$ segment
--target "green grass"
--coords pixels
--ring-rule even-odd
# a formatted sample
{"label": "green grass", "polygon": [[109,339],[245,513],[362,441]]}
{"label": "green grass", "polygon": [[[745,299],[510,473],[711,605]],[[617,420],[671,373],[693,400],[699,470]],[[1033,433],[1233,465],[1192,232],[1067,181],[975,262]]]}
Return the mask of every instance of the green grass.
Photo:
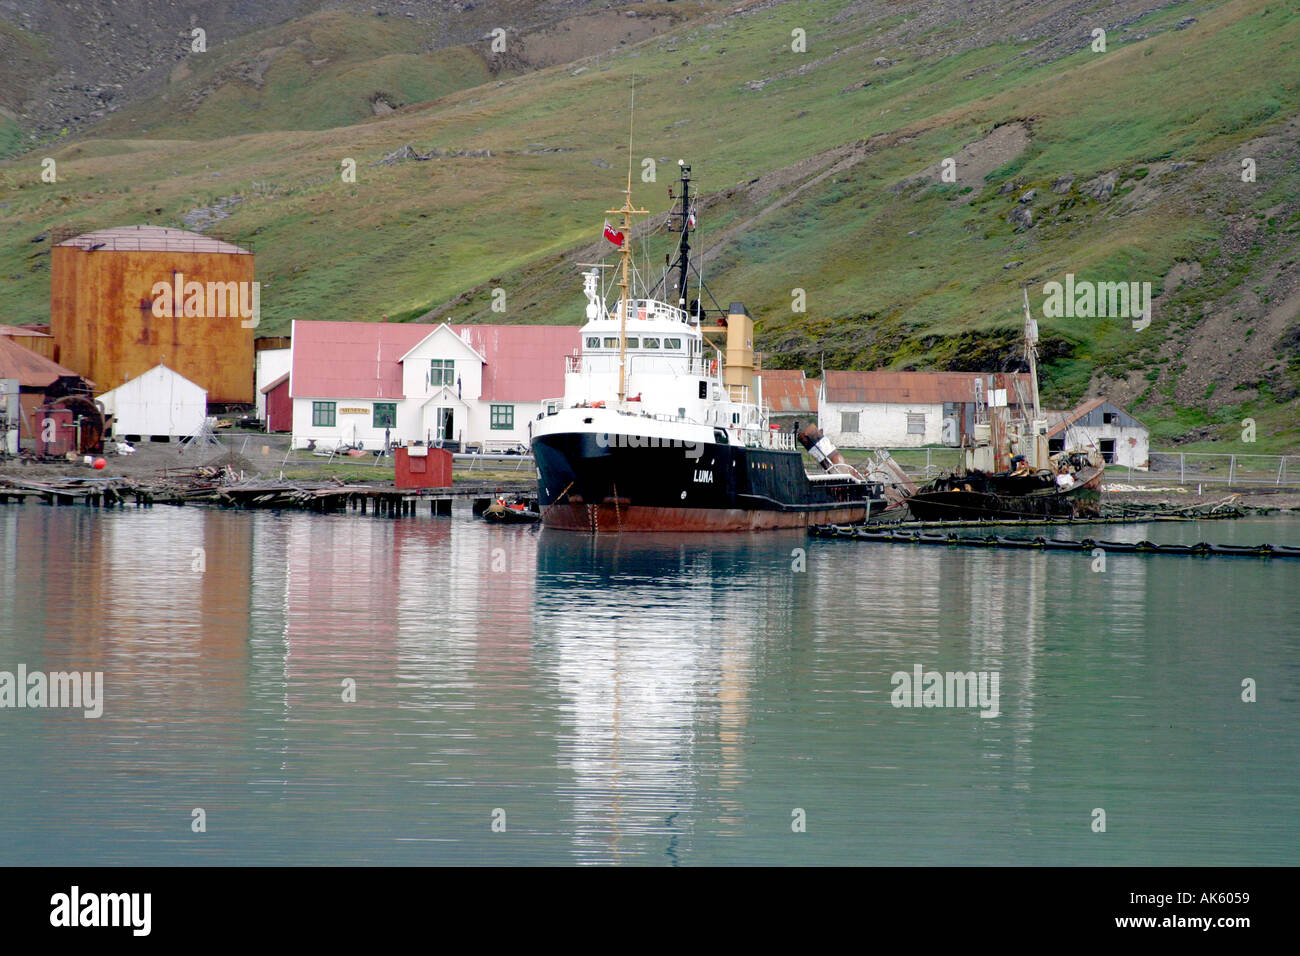
{"label": "green grass", "polygon": [[6,117],[0,116],[0,159],[14,155],[23,148],[23,135],[21,127],[14,121]]}

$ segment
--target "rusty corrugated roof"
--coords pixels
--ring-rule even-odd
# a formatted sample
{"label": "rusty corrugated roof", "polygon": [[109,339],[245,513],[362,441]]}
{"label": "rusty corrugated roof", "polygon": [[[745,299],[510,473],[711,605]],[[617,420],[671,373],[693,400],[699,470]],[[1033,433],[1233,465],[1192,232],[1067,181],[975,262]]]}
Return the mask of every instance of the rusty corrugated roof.
{"label": "rusty corrugated roof", "polygon": [[1084,416],[1107,402],[1103,397],[1084,401],[1069,412],[1046,412],[1047,421],[1053,423],[1047,433],[1047,437],[1053,437],[1066,430],[1066,428]]}
{"label": "rusty corrugated roof", "polygon": [[151,251],[240,254],[251,254],[248,250],[212,237],[180,229],[146,225],[114,227],[87,233],[59,242],[58,246],[74,246],[86,251]]}
{"label": "rusty corrugated roof", "polygon": [[30,388],[45,388],[61,377],[79,377],[77,373],[21,345],[10,336],[0,336],[0,378],[17,379],[21,387]]}
{"label": "rusty corrugated roof", "polygon": [[[855,404],[922,404],[965,403],[974,402],[973,381],[978,378],[986,378],[995,373],[983,372],[826,371],[825,382],[828,402]],[[1005,375],[1009,388],[1018,377],[1027,396],[1031,386],[1030,377],[1024,373],[1009,374]],[[1016,404],[1014,390],[1009,397],[1012,404]]]}
{"label": "rusty corrugated roof", "polygon": [[816,415],[818,407],[818,390],[821,380],[807,378],[802,370],[765,369],[757,375],[760,380],[763,400],[770,406],[773,414],[783,415],[794,414]]}

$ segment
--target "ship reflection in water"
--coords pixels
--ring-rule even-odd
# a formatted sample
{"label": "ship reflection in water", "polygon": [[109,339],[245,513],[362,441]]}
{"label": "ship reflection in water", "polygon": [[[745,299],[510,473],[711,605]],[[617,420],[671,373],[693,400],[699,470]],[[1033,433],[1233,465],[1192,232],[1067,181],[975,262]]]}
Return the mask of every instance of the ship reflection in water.
{"label": "ship reflection in water", "polygon": [[[1100,573],[1089,555],[939,549],[812,540],[798,532],[712,535],[586,535],[445,519],[246,513],[171,508],[111,513],[27,505],[0,510],[0,669],[103,670],[106,701],[101,719],[57,711],[0,710],[0,843],[12,863],[977,863],[1228,863],[1248,843],[1258,862],[1297,863],[1300,797],[1271,771],[1300,759],[1294,727],[1300,706],[1280,694],[1241,704],[1240,677],[1285,687],[1296,606],[1292,568],[1276,562],[1111,556]],[[966,708],[892,707],[892,674],[921,669],[998,674],[997,718]],[[1300,544],[1300,522],[1214,522],[1217,540]],[[1106,537],[1181,542],[1205,537],[1205,527],[1165,524],[1106,529]],[[1125,821],[1100,840],[1088,827],[1096,806]],[[208,833],[190,839],[192,808],[208,808]]]}
{"label": "ship reflection in water", "polygon": [[[775,547],[771,537],[692,534],[581,536],[547,531],[540,537],[533,635],[540,667],[555,677],[569,731],[560,738],[560,759],[572,775],[574,847],[580,858],[598,860],[642,857],[655,843],[671,861],[691,841],[702,814],[718,837],[738,836],[742,808],[736,793],[743,780],[749,687],[754,678],[752,656],[762,637],[752,629],[758,614],[768,628],[785,628],[797,603],[795,576],[789,569],[789,547]],[[781,535],[801,547],[804,535]]]}

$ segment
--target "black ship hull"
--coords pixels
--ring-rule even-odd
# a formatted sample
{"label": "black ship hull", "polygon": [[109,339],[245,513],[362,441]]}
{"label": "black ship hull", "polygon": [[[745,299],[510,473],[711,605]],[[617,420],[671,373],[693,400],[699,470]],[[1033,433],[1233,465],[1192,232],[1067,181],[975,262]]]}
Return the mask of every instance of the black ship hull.
{"label": "black ship hull", "polygon": [[616,436],[599,442],[593,433],[567,432],[535,437],[532,448],[538,470],[539,507],[547,527],[593,532],[644,531],[734,531],[800,527],[817,524],[858,522],[885,507],[881,485],[845,476],[808,477],[800,452],[703,442],[693,446],[636,447],[637,436]]}

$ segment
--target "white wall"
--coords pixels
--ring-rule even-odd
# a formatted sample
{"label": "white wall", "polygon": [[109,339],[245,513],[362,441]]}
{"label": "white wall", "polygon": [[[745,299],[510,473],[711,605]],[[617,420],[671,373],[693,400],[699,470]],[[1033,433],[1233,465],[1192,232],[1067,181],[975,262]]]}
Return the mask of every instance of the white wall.
{"label": "white wall", "polygon": [[290,370],[292,350],[286,347],[285,349],[270,349],[255,352],[255,379],[256,417],[265,420],[266,415],[266,395],[260,390]]}
{"label": "white wall", "polygon": [[[363,444],[366,449],[379,449],[383,447],[384,428],[373,427],[373,408],[377,400],[359,400],[324,397],[319,399],[297,398],[292,399],[293,411],[292,433],[294,447],[306,447],[313,439],[319,447],[327,449],[340,444]],[[423,438],[416,424],[418,409],[413,409],[412,402],[397,400],[397,427],[390,429],[390,437],[394,442]],[[313,426],[313,401],[333,401],[335,405],[335,426]],[[356,409],[360,412],[345,412],[344,409]]]}
{"label": "white wall", "polygon": [[514,408],[514,429],[490,429],[490,405],[495,403],[483,402],[481,414],[484,423],[483,437],[473,440],[500,443],[517,443],[529,447],[531,439],[529,424],[536,421],[537,415],[543,411],[542,402],[519,402],[511,403],[499,402],[494,404],[512,404]]}
{"label": "white wall", "polygon": [[[823,396],[819,403],[818,425],[836,446],[847,448],[891,448],[914,447],[942,443],[942,404],[872,404],[827,402]],[[851,433],[841,432],[841,412],[859,412],[859,431]],[[925,434],[909,434],[907,427],[908,413],[925,415]]]}
{"label": "white wall", "polygon": [[[438,407],[450,407],[453,411],[453,439],[466,443],[478,440],[475,436],[487,427],[486,413],[480,414],[476,406],[482,391],[483,358],[449,327],[441,325],[407,353],[403,361],[403,391],[412,405],[409,422],[403,421],[403,429],[410,428],[410,434],[403,436],[418,440],[429,440],[431,433],[436,436]],[[426,379],[432,359],[454,361],[454,375],[451,385],[429,384]],[[459,391],[455,379],[460,381]]]}
{"label": "white wall", "polygon": [[207,391],[165,366],[158,366],[100,396],[106,410],[115,416],[113,428],[115,436],[131,435],[184,437],[197,432],[207,414]]}
{"label": "white wall", "polygon": [[1146,428],[1124,427],[1112,424],[1090,425],[1070,425],[1066,437],[1066,448],[1078,446],[1087,448],[1095,444],[1099,451],[1101,439],[1114,439],[1114,465],[1144,470],[1149,468],[1149,432]]}
{"label": "white wall", "polygon": [[[467,407],[448,398],[445,402],[435,402],[430,409],[445,404],[455,409],[454,428],[463,443],[486,442],[528,445],[530,438],[529,425],[543,409],[541,403],[472,401]],[[325,399],[336,404],[335,427],[312,426],[312,399],[294,398],[293,403],[293,421],[292,430],[294,447],[303,448],[313,439],[320,449],[342,444],[364,443],[366,449],[382,448],[385,429],[372,427],[374,400],[351,400]],[[425,415],[426,398],[397,400],[397,427],[392,429],[390,436],[393,441],[426,441],[436,419],[434,414]],[[491,404],[512,404],[514,408],[514,429],[490,429]],[[342,413],[345,408],[365,409],[364,414]]]}

